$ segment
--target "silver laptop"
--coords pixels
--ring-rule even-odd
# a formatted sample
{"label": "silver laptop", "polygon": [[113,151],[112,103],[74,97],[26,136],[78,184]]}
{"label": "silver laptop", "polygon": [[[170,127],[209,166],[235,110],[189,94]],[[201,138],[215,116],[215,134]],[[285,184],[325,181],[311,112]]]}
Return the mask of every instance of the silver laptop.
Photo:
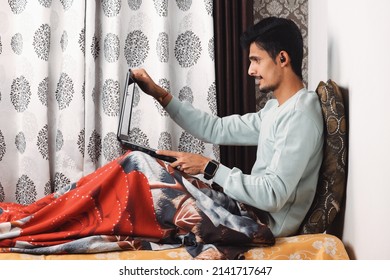
{"label": "silver laptop", "polygon": [[123,148],[134,151],[141,151],[146,153],[154,157],[168,162],[172,162],[176,161],[176,158],[168,156],[160,155],[156,154],[156,150],[148,147],[143,146],[131,140],[133,139],[137,139],[137,135],[129,135],[134,131],[130,128],[133,109],[133,100],[135,92],[135,89],[137,86],[136,82],[133,80],[131,70],[130,68],[126,76],[126,80],[120,108],[120,116],[117,137]]}

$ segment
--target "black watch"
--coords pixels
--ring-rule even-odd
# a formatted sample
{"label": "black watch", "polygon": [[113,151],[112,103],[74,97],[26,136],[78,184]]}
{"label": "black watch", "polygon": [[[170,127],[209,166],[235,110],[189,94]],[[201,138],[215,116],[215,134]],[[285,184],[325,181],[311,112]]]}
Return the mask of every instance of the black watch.
{"label": "black watch", "polygon": [[209,180],[213,178],[219,166],[219,162],[218,162],[214,160],[210,160],[206,166],[204,170],[204,178],[207,180]]}

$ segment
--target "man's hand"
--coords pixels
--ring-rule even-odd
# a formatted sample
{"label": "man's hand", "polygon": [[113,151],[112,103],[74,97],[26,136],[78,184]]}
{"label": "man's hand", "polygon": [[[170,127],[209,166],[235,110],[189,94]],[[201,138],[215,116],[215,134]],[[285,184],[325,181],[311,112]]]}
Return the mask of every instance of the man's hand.
{"label": "man's hand", "polygon": [[172,167],[191,175],[203,174],[206,166],[210,159],[201,155],[197,154],[182,152],[173,151],[167,150],[159,150],[155,152],[158,154],[175,157],[177,160],[171,164]]}
{"label": "man's hand", "polygon": [[132,77],[137,83],[144,92],[154,97],[155,93],[158,89],[158,85],[155,83],[144,69],[133,69],[131,70],[132,74]]}
{"label": "man's hand", "polygon": [[153,97],[164,107],[168,104],[172,97],[168,92],[155,83],[152,79],[144,69],[132,69],[132,73],[133,75],[132,77],[137,83],[143,92]]}

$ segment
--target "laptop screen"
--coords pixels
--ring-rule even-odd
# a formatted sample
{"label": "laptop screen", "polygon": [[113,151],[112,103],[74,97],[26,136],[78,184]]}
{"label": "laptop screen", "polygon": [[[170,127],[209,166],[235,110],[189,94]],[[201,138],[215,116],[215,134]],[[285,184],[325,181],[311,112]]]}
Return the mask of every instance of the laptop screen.
{"label": "laptop screen", "polygon": [[133,103],[134,93],[135,89],[135,85],[136,85],[134,81],[131,77],[131,72],[130,70],[127,72],[125,84],[124,93],[122,97],[122,103],[120,111],[120,117],[117,136],[119,141],[120,140],[125,139],[129,140],[129,136]]}
{"label": "laptop screen", "polygon": [[123,147],[127,149],[141,151],[146,153],[154,157],[161,159],[165,161],[172,162],[176,161],[176,159],[172,157],[160,155],[156,154],[155,149],[150,149],[148,143],[144,142],[142,137],[141,137],[139,129],[131,127],[134,101],[134,96],[136,91],[137,85],[131,76],[132,74],[130,69],[126,76],[125,87],[124,92],[122,98],[122,102],[120,110],[120,116],[118,128],[117,137]]}

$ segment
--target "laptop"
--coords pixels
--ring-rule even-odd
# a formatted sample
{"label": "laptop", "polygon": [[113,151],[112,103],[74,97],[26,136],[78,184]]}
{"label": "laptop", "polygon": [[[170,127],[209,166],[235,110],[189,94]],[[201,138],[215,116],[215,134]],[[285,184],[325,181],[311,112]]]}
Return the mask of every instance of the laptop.
{"label": "laptop", "polygon": [[133,132],[130,128],[133,109],[133,100],[137,85],[132,76],[131,69],[129,69],[126,76],[126,80],[120,108],[120,116],[118,129],[117,136],[118,140],[123,148],[134,151],[140,151],[148,154],[163,161],[172,162],[176,161],[176,158],[168,156],[160,155],[156,153],[156,149],[154,149],[140,145],[139,143],[135,143],[132,139],[136,139],[138,135],[129,135]]}

